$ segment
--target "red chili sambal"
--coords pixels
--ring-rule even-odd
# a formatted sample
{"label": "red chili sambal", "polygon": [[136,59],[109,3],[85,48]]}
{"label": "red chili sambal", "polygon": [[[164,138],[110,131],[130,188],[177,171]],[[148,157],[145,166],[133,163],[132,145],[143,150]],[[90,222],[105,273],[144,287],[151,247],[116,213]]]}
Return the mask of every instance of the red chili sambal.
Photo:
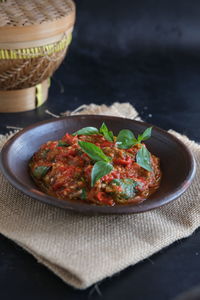
{"label": "red chili sambal", "polygon": [[[119,204],[139,203],[143,201],[159,187],[161,176],[161,172],[159,164],[159,158],[149,152],[143,142],[134,142],[131,146],[124,149],[119,147],[120,143],[117,143],[117,137],[113,136],[109,139],[106,135],[98,133],[86,135],[82,134],[78,134],[72,135],[67,133],[60,141],[50,141],[42,145],[38,151],[33,156],[29,164],[30,174],[37,185],[46,193],[50,195],[64,200],[81,201],[98,205],[104,205],[113,206]],[[149,158],[150,167],[145,169],[145,164]],[[89,147],[89,150],[82,147]]]}

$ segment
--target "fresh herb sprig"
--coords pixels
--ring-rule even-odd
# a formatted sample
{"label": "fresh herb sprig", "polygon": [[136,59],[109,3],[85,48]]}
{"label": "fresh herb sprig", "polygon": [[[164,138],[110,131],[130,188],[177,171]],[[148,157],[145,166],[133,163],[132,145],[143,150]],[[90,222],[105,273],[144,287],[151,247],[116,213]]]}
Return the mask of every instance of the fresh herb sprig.
{"label": "fresh herb sprig", "polygon": [[138,138],[136,138],[131,130],[125,129],[121,130],[118,135],[117,137],[117,141],[116,143],[118,148],[124,149],[128,149],[137,144],[141,144],[141,142],[146,140],[150,138],[151,137],[152,127],[150,127],[146,129],[142,134],[138,135]]}
{"label": "fresh herb sprig", "polygon": [[128,149],[137,144],[141,147],[137,153],[136,157],[136,161],[140,166],[146,170],[151,172],[152,170],[151,162],[150,153],[145,146],[140,143],[150,138],[151,136],[152,131],[152,127],[148,127],[142,134],[139,134],[137,138],[134,135],[131,130],[125,129],[121,130],[118,135],[117,137],[117,141],[116,143],[118,148],[123,149]]}
{"label": "fresh herb sprig", "polygon": [[85,127],[77,131],[72,134],[73,136],[78,135],[86,135],[101,134],[103,135],[105,139],[111,142],[115,141],[114,140],[114,136],[112,131],[109,131],[105,123],[103,122],[99,130],[95,127]]}
{"label": "fresh herb sprig", "polygon": [[150,127],[146,129],[141,135],[139,134],[137,139],[137,143],[141,143],[141,142],[146,140],[150,138],[152,133],[152,127]]}
{"label": "fresh herb sprig", "polygon": [[77,131],[72,134],[73,136],[78,135],[89,135],[98,134],[99,132],[99,130],[97,128],[93,127],[85,127]]}
{"label": "fresh herb sprig", "polygon": [[92,143],[83,141],[79,141],[78,143],[79,145],[86,154],[92,159],[97,161],[101,161],[110,162],[111,160],[111,158],[105,155],[103,151],[99,147]]}
{"label": "fresh herb sprig", "polygon": [[[152,127],[148,127],[142,134],[139,134],[137,138],[136,138],[132,131],[128,129],[124,129],[120,131],[117,137],[116,142],[116,146],[121,149],[128,149],[135,145],[141,146],[137,153],[136,158],[136,162],[143,168],[148,171],[152,172],[151,159],[150,153],[147,149],[142,143],[144,141],[150,138],[152,131]],[[86,127],[77,131],[72,135],[89,135],[98,134],[103,135],[105,139],[111,142],[114,142],[114,137],[113,132],[109,130],[104,122],[103,122],[99,130],[94,127]],[[95,145],[87,142],[79,141],[80,147],[94,160],[99,161],[103,161],[109,163],[111,159],[107,157],[107,159],[105,155],[101,149]],[[98,175],[102,173],[103,166],[105,169],[105,173],[108,174],[108,169],[112,169],[106,165],[102,164],[97,164],[98,168],[95,165],[95,172],[92,172],[92,178],[97,178],[96,174],[98,169]],[[98,179],[96,181],[92,180],[93,185]],[[106,174],[99,177],[100,178]]]}
{"label": "fresh herb sprig", "polygon": [[117,137],[117,139],[116,144],[118,148],[123,149],[127,149],[131,148],[134,144],[136,139],[135,138],[134,134],[132,133],[133,132],[127,129],[124,129],[120,131]]}
{"label": "fresh herb sprig", "polygon": [[105,123],[103,122],[100,128],[99,133],[103,134],[104,138],[109,141],[112,142],[114,141],[114,136],[112,131],[109,131]]}
{"label": "fresh herb sprig", "polygon": [[93,187],[98,180],[105,175],[106,175],[112,171],[113,169],[113,167],[111,163],[110,163],[112,159],[108,156],[106,156],[102,150],[94,144],[92,143],[81,141],[78,142],[78,143],[82,150],[92,159],[96,161],[92,169],[91,176],[91,186]]}

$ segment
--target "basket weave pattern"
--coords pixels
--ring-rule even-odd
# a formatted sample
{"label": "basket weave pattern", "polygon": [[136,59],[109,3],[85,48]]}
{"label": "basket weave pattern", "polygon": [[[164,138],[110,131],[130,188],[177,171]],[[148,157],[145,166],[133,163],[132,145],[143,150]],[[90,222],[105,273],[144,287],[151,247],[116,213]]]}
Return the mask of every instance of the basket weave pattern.
{"label": "basket weave pattern", "polygon": [[0,27],[7,26],[26,26],[45,23],[46,22],[50,22],[63,17],[71,13],[74,8],[72,1],[68,0],[63,1],[51,0],[36,0],[32,1],[28,0],[8,0],[0,4]]}
{"label": "basket weave pattern", "polygon": [[0,0],[0,112],[12,112],[29,110],[39,106],[47,100],[49,84],[47,80],[59,66],[65,57],[68,47],[71,41],[71,36],[75,20],[75,5],[73,0]]}
{"label": "basket weave pattern", "polygon": [[[58,47],[59,42],[53,44],[50,52],[46,51],[46,47],[37,47],[37,56],[36,51],[32,51],[36,53],[31,58],[31,54],[27,59],[1,59],[0,70],[0,90],[12,90],[26,88],[34,86],[43,81],[52,75],[54,71],[58,68],[62,61],[65,55],[67,50],[68,44],[64,43],[63,48]],[[21,53],[17,49],[16,52]],[[56,49],[61,49],[57,52]]]}

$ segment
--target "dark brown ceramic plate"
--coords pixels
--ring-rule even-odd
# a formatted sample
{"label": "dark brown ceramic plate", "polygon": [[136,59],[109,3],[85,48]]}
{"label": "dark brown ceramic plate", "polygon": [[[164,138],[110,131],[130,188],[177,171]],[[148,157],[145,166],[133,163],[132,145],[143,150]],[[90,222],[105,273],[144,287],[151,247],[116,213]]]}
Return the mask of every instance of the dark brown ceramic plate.
{"label": "dark brown ceramic plate", "polygon": [[120,129],[131,129],[136,135],[144,131],[150,124],[123,118],[104,116],[80,115],[78,116],[73,116],[41,122],[24,129],[9,140],[4,146],[1,153],[1,170],[12,185],[24,193],[36,199],[49,204],[83,213],[135,213],[147,211],[161,206],[179,197],[189,186],[195,174],[195,161],[189,149],[181,142],[176,138],[167,132],[156,127],[153,127],[152,138],[145,142],[151,152],[160,158],[161,162],[161,168],[163,174],[159,190],[141,204],[135,205],[119,205],[112,207],[91,205],[91,204],[67,201],[58,199],[45,194],[39,190],[32,180],[28,173],[28,163],[33,153],[37,151],[40,145],[50,140],[56,140],[60,138],[67,132],[71,133],[83,127],[90,126],[100,127],[104,120],[108,127],[113,131],[116,136]]}

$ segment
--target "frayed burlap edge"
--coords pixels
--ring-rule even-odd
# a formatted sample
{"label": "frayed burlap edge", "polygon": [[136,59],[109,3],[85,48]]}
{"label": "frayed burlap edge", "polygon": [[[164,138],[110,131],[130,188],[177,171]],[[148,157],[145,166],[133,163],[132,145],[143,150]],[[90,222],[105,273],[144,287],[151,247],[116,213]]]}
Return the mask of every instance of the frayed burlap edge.
{"label": "frayed burlap edge", "polygon": [[[126,216],[98,216],[86,217],[72,214],[56,208],[51,208],[42,203],[34,203],[34,200],[15,191],[20,198],[16,199],[13,198],[12,207],[11,211],[7,210],[6,204],[9,198],[5,198],[0,215],[2,222],[0,220],[0,232],[4,235],[13,240],[34,256],[38,261],[46,266],[56,274],[64,281],[77,288],[83,289],[97,282],[122,270],[130,265],[133,265],[174,242],[193,233],[196,228],[200,225],[200,206],[198,202],[200,197],[199,183],[197,179],[199,175],[200,146],[186,137],[176,133],[173,131],[169,131],[184,142],[189,147],[196,157],[197,163],[197,175],[194,183],[184,195],[174,202],[156,210],[142,214]],[[46,241],[39,239],[39,247],[34,239],[40,233],[33,228],[31,240],[26,236],[28,224],[26,222],[22,224],[22,229],[16,221],[16,212],[23,217],[26,210],[26,206],[30,206],[28,218],[31,218],[31,208],[36,210],[36,216],[41,210],[57,216],[50,225],[54,227],[65,220],[64,226],[68,228],[70,224],[73,231],[71,239],[67,236],[63,243],[70,253],[70,243],[77,243],[76,247],[83,256],[81,259],[80,254],[75,260],[76,264],[71,264],[72,256],[68,262],[67,252],[63,257],[62,249],[56,249],[56,255],[51,254],[49,250],[55,248],[54,240],[56,233],[53,232],[46,236]],[[137,113],[131,105],[127,103],[116,103],[108,108],[106,114],[106,106],[101,106],[104,110],[93,104],[89,105],[89,111],[86,107],[82,108],[81,113],[95,113],[95,108],[97,108],[97,113],[101,114],[114,115],[113,111],[118,108],[118,116],[137,118]],[[93,253],[84,252],[85,243],[81,241],[82,235],[78,236],[83,227],[86,229],[83,232],[88,239],[89,251],[96,250],[98,255],[93,262],[91,256]],[[5,135],[0,135],[0,141],[1,146],[14,132]],[[21,201],[21,208],[15,207]],[[101,257],[102,251],[105,251],[105,257]],[[116,252],[119,252],[118,259],[115,259]],[[106,254],[106,249],[110,249],[111,253]],[[78,232],[74,229],[78,226],[80,226]],[[44,226],[43,230],[46,229],[48,234],[48,227]],[[71,114],[76,114],[80,112],[76,111]],[[87,266],[82,268],[81,263]],[[120,252],[123,245],[123,252]],[[103,244],[99,243],[98,238]],[[96,248],[95,244],[100,245]],[[43,220],[43,214],[40,219]],[[93,227],[95,232],[91,231]],[[121,116],[122,111],[125,113]]]}

